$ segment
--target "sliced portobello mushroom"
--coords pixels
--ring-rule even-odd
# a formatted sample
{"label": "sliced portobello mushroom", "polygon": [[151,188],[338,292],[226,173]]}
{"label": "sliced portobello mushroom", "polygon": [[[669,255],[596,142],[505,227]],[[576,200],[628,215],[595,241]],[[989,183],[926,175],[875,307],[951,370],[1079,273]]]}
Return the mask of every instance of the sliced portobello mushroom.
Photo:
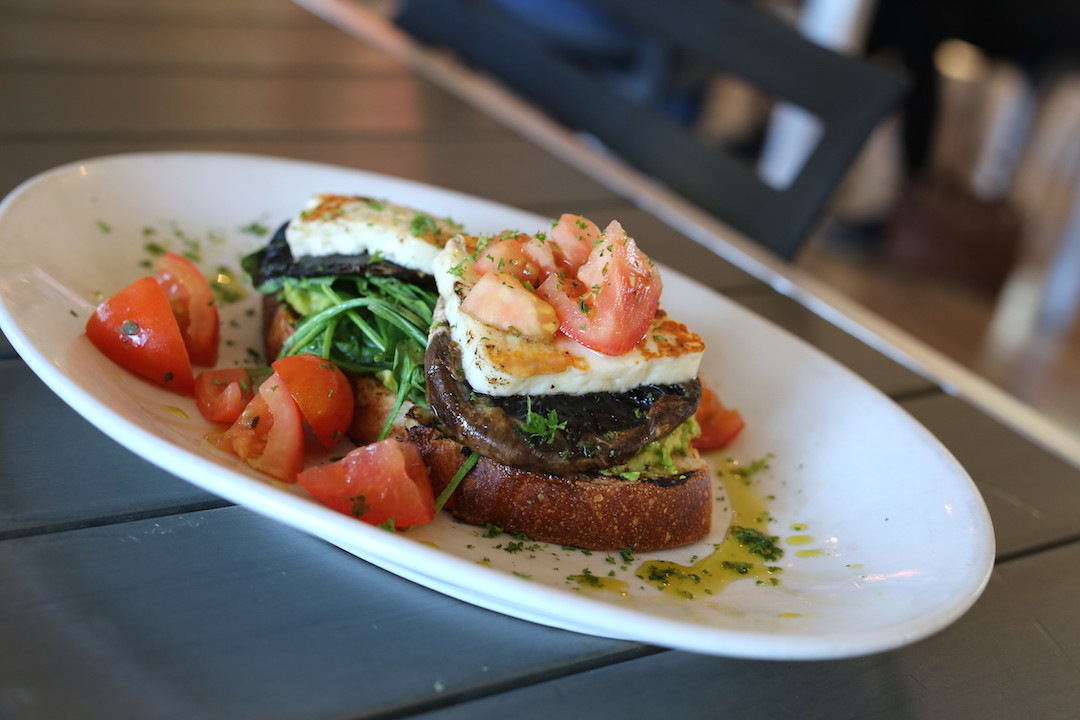
{"label": "sliced portobello mushroom", "polygon": [[596,392],[581,395],[559,394],[528,396],[493,396],[475,392],[464,377],[458,345],[452,340],[446,323],[434,327],[425,356],[428,404],[447,435],[485,457],[521,469],[557,474],[591,472],[621,464],[640,452],[651,441],[667,435],[695,413],[702,392],[698,378],[676,384],[641,386],[622,393]]}
{"label": "sliced portobello mushroom", "polygon": [[382,277],[389,276],[434,286],[434,280],[425,273],[405,268],[385,260],[372,261],[371,255],[366,252],[348,255],[338,254],[294,258],[286,238],[286,230],[289,223],[284,222],[266,246],[243,259],[243,268],[251,278],[253,285],[257,288],[269,281],[285,277],[299,278],[362,275]]}

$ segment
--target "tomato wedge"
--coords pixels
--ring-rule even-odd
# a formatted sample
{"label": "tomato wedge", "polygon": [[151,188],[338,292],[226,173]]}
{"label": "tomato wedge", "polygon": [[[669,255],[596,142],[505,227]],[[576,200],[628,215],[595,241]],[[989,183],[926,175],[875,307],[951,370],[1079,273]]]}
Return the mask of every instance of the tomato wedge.
{"label": "tomato wedge", "polygon": [[535,285],[539,283],[540,275],[540,268],[526,252],[524,243],[529,237],[522,235],[508,237],[489,244],[479,252],[475,265],[476,271],[482,275],[490,273],[508,273],[514,275],[518,280]]}
{"label": "tomato wedge", "polygon": [[201,414],[211,422],[231,424],[240,416],[246,406],[253,398],[258,387],[258,378],[263,379],[269,374],[269,370],[237,368],[225,368],[201,372],[196,376],[194,392],[197,406]]}
{"label": "tomato wedge", "polygon": [[590,220],[580,215],[568,214],[563,214],[552,228],[549,236],[560,249],[567,262],[574,267],[582,265],[588,258],[594,247],[600,240],[601,233],[598,227]]}
{"label": "tomato wedge", "polygon": [[427,469],[416,446],[409,442],[391,438],[357,448],[337,462],[309,468],[299,474],[298,483],[321,502],[333,509],[376,526],[393,519],[395,528],[411,527],[432,521],[435,514],[434,495]]}
{"label": "tomato wedge", "polygon": [[217,361],[220,331],[218,310],[215,297],[207,280],[191,261],[177,254],[169,252],[159,258],[157,264],[157,281],[165,292],[176,318],[192,363],[201,366],[213,366]]}
{"label": "tomato wedge", "polygon": [[551,275],[538,287],[537,294],[555,308],[561,331],[581,344],[603,354],[619,356],[634,348],[646,334],[656,314],[662,289],[659,272],[618,223],[613,221],[605,230],[586,261],[578,271],[576,280]]}
{"label": "tomato wedge", "polygon": [[738,410],[726,408],[721,402],[717,393],[703,383],[703,392],[695,417],[701,429],[701,434],[692,441],[692,445],[699,450],[709,450],[722,448],[734,440],[746,425]]}
{"label": "tomato wedge", "polygon": [[145,277],[122,289],[100,305],[89,319],[85,330],[88,338],[102,353],[121,366],[178,392],[190,395],[194,387],[193,371],[179,326],[165,294],[154,278]]}
{"label": "tomato wedge", "polygon": [[352,421],[355,406],[352,388],[344,373],[329,361],[312,354],[303,354],[284,357],[271,363],[273,369],[297,404],[301,414],[325,449],[333,447],[348,429]]}
{"label": "tomato wedge", "polygon": [[530,338],[544,339],[553,337],[559,328],[558,316],[552,306],[525,288],[515,275],[509,273],[494,272],[481,276],[461,304],[461,310],[472,317],[507,332],[515,332]]}
{"label": "tomato wedge", "polygon": [[293,483],[303,466],[304,454],[304,433],[301,415],[298,407],[279,376],[275,373],[266,380],[235,422],[217,440],[218,447],[235,454],[255,469],[286,482]]}

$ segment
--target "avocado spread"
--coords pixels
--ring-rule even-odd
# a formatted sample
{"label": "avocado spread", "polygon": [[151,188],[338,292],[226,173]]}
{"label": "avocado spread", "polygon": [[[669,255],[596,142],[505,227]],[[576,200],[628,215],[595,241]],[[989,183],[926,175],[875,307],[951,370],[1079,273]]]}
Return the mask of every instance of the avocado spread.
{"label": "avocado spread", "polygon": [[677,475],[696,468],[696,462],[691,462],[690,444],[693,438],[700,434],[700,429],[695,419],[691,417],[666,436],[650,442],[640,452],[625,463],[608,469],[605,474],[617,476],[630,480],[637,480],[640,475]]}

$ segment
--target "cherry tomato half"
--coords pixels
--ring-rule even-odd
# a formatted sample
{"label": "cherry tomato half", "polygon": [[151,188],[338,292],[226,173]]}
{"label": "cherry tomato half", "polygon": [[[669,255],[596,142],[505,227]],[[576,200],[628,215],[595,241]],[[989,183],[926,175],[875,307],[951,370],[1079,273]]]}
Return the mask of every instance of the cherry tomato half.
{"label": "cherry tomato half", "polygon": [[192,363],[196,365],[213,367],[217,360],[220,330],[217,304],[209,283],[195,265],[188,259],[170,252],[159,258],[157,265],[158,272],[156,278],[168,298],[178,323]]}
{"label": "cherry tomato half", "polygon": [[275,373],[266,380],[235,422],[217,440],[218,447],[235,454],[255,469],[286,482],[294,482],[304,463],[304,433],[301,415],[298,407],[279,376]]}
{"label": "cherry tomato half", "polygon": [[410,442],[389,438],[382,441],[357,448],[337,462],[309,468],[299,474],[298,483],[321,502],[333,509],[375,525],[380,525],[392,519],[396,528],[409,527],[430,522],[435,516],[434,495],[427,469],[416,446]]}
{"label": "cherry tomato half", "polygon": [[724,447],[735,439],[744,427],[745,423],[740,413],[736,410],[726,408],[721,402],[716,392],[703,383],[703,393],[695,417],[701,429],[701,434],[692,441],[692,445],[699,450],[710,450]]}
{"label": "cherry tomato half", "polygon": [[153,277],[145,277],[122,289],[100,305],[87,322],[86,333],[91,342],[105,355],[126,369],[135,372],[178,392],[189,395],[193,392],[194,382],[192,368],[179,326],[165,293]]}
{"label": "cherry tomato half", "polygon": [[553,307],[525,287],[514,274],[493,272],[482,276],[472,288],[461,305],[461,310],[469,316],[507,332],[516,332],[529,338],[548,339],[554,336],[559,327],[559,320]]}
{"label": "cherry tomato half", "polygon": [[550,232],[550,238],[561,250],[568,263],[575,267],[582,265],[588,258],[592,251],[594,246],[599,243],[601,234],[599,228],[590,220],[582,216],[567,213],[561,216]]}
{"label": "cherry tomato half", "polygon": [[224,368],[200,372],[195,378],[194,394],[200,413],[211,422],[231,424],[240,416],[246,406],[254,397],[260,382],[270,374],[269,369]]}
{"label": "cherry tomato half", "polygon": [[352,421],[355,408],[352,388],[344,373],[329,361],[312,354],[304,354],[284,357],[272,363],[272,367],[298,405],[302,415],[325,450],[333,447],[348,429]]}

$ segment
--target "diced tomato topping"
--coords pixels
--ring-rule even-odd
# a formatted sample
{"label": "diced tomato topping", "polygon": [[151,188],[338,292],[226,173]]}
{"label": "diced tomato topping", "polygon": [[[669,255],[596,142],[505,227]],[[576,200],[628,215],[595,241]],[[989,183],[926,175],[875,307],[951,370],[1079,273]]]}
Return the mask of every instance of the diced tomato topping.
{"label": "diced tomato topping", "polygon": [[344,373],[331,362],[313,354],[304,354],[284,357],[272,363],[272,367],[296,402],[304,419],[325,449],[331,449],[347,431],[352,421],[355,408],[352,388]]}
{"label": "diced tomato topping", "polygon": [[514,236],[490,243],[479,251],[475,264],[476,271],[482,275],[496,272],[512,274],[520,280],[535,285],[539,283],[540,271],[539,267],[525,252],[523,241],[527,236],[518,237]]}
{"label": "diced tomato topping", "polygon": [[615,356],[628,352],[642,340],[655,318],[662,288],[659,272],[618,223],[613,221],[603,233],[590,221],[580,216],[567,214],[562,216],[549,235],[506,234],[478,250],[474,261],[468,264],[479,277],[462,303],[462,310],[476,319],[506,331],[516,331],[528,337],[543,339],[553,337],[552,323],[567,336],[598,352]]}
{"label": "diced tomato topping", "polygon": [[584,331],[587,326],[586,312],[587,306],[583,305],[580,299],[585,293],[585,287],[574,278],[559,273],[550,275],[537,289],[537,295],[553,307],[557,318],[558,328],[566,334],[572,336],[565,328],[572,326]]}
{"label": "diced tomato topping", "polygon": [[613,221],[604,232],[577,273],[577,281],[551,276],[538,289],[537,294],[555,308],[561,331],[586,347],[608,355],[621,355],[634,348],[646,334],[656,314],[662,289],[659,272],[618,223]]}
{"label": "diced tomato topping", "polygon": [[279,376],[275,373],[262,383],[257,393],[247,405],[237,420],[216,440],[219,448],[235,454],[255,469],[286,482],[294,482],[303,465],[304,455],[304,433],[300,410]]}
{"label": "diced tomato topping", "polygon": [[550,241],[549,236],[540,234],[529,239],[522,246],[523,252],[537,267],[539,272],[537,280],[533,284],[534,289],[543,283],[551,274],[572,272],[573,268],[568,265],[560,249],[554,242]]}
{"label": "diced tomato topping", "polygon": [[580,266],[587,260],[595,245],[599,242],[601,234],[598,227],[590,220],[579,215],[563,214],[550,232],[551,239],[560,249],[567,262],[574,267]]}
{"label": "diced tomato topping", "polygon": [[321,502],[333,509],[375,525],[393,520],[396,528],[410,527],[430,522],[435,516],[434,494],[427,469],[414,443],[390,438],[382,441],[355,449],[339,461],[306,469],[298,475],[299,484]]}
{"label": "diced tomato topping", "polygon": [[695,417],[701,429],[701,434],[691,442],[694,447],[701,450],[709,450],[721,448],[727,445],[735,439],[745,426],[744,421],[740,413],[736,410],[726,408],[720,400],[716,392],[703,383],[703,393]]}
{"label": "diced tomato topping", "polygon": [[157,265],[158,272],[156,278],[168,298],[180,328],[191,362],[196,365],[213,366],[217,360],[220,330],[217,304],[209,283],[195,265],[188,259],[170,252],[159,258]]}
{"label": "diced tomato topping", "polygon": [[139,374],[178,392],[190,395],[194,387],[193,371],[178,323],[165,294],[154,278],[146,276],[126,287],[101,304],[87,322],[86,333],[91,342],[105,355],[126,369]]}
{"label": "diced tomato topping", "polygon": [[257,391],[259,378],[264,378],[270,373],[268,368],[265,372],[240,368],[224,368],[200,372],[195,379],[195,400],[201,414],[208,420],[212,422],[230,424],[236,421]]}
{"label": "diced tomato topping", "polygon": [[559,326],[555,308],[524,287],[516,277],[508,273],[493,272],[482,276],[473,287],[462,303],[461,308],[463,312],[478,320],[508,332],[517,332],[527,337],[542,339],[553,337]]}

